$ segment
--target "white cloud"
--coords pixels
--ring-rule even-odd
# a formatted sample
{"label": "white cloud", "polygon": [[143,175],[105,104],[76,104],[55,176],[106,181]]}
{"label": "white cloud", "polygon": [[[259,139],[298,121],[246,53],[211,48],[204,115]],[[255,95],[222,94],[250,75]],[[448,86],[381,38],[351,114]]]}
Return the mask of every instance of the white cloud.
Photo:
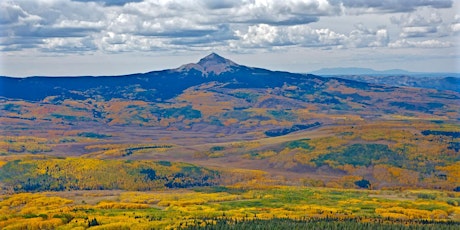
{"label": "white cloud", "polygon": [[437,28],[436,27],[428,26],[413,26],[411,27],[406,27],[402,28],[402,33],[399,35],[402,37],[406,37],[404,38],[411,37],[424,37],[430,35],[428,34],[433,34],[437,32]]}
{"label": "white cloud", "polygon": [[242,43],[247,47],[264,47],[276,44],[281,45],[286,43],[280,40],[281,38],[277,27],[272,26],[265,24],[258,24],[260,25],[250,26],[248,29],[247,33],[236,31],[236,35],[242,39]]}
{"label": "white cloud", "polygon": [[361,25],[358,26],[348,34],[342,34],[327,28],[321,29],[313,29],[307,25],[303,25],[282,27],[278,27],[265,24],[258,24],[260,25],[250,26],[247,32],[237,31],[236,35],[241,38],[241,47],[251,48],[257,48],[275,46],[289,46],[312,47],[325,47],[348,48],[379,47],[386,47],[389,41],[389,36],[386,29],[370,30]]}
{"label": "white cloud", "polygon": [[1,2],[0,5],[0,24],[13,24],[30,21],[37,21],[41,20],[41,17],[35,15],[31,15],[27,12],[22,9],[20,5],[12,3],[5,2]]}
{"label": "white cloud", "polygon": [[96,47],[92,39],[88,37],[84,38],[78,38],[72,37],[74,38],[49,38],[43,39],[43,44],[39,45],[40,50],[44,52],[57,52],[57,51],[65,53],[72,52],[77,52],[94,50]]}
{"label": "white cloud", "polygon": [[[69,38],[68,44],[73,44],[72,38],[84,38],[88,39],[90,35],[96,33],[105,27],[106,23],[104,12],[100,5],[93,3],[79,3],[62,0],[36,1],[19,0],[14,2],[6,1],[1,3],[0,30],[0,45],[3,50],[17,50],[43,48],[43,44],[49,44],[50,39],[57,38],[63,43],[64,38]],[[67,50],[79,51],[74,47]],[[57,49],[56,52],[63,52],[63,49]],[[55,47],[51,46],[45,49],[51,51],[50,47]],[[80,51],[89,51],[85,48]]]}
{"label": "white cloud", "polygon": [[455,23],[451,24],[450,28],[452,31],[452,32],[456,33],[460,32],[460,23]]}
{"label": "white cloud", "polygon": [[393,17],[391,18],[391,22],[401,27],[400,37],[405,38],[416,37],[439,36],[443,36],[443,31],[445,26],[443,23],[443,19],[439,13],[430,11],[425,9],[426,10],[413,13],[405,14],[401,15],[399,18]]}
{"label": "white cloud", "polygon": [[401,40],[398,40],[389,44],[390,49],[391,48],[446,48],[454,46],[451,42],[447,42],[436,40],[415,41],[411,41],[404,39]]}
{"label": "white cloud", "polygon": [[458,14],[457,13],[454,17],[454,20],[449,27],[452,32],[456,34],[456,33],[460,33],[460,15]]}
{"label": "white cloud", "polygon": [[451,8],[454,2],[450,0],[332,0],[330,1],[336,4],[341,4],[345,7],[350,8],[359,8],[366,9],[366,11],[370,13],[372,12],[376,13],[377,12],[411,12],[415,10],[419,7],[445,8]]}
{"label": "white cloud", "polygon": [[[434,12],[427,18],[416,10],[421,7],[444,8],[452,6],[452,1],[432,0],[407,1],[379,0],[359,1],[337,0],[226,0],[222,1],[164,0],[93,0],[40,0],[36,1],[18,0],[14,2],[2,2],[0,13],[0,46],[5,50],[40,48],[51,52],[53,47],[58,47],[55,52],[65,52],[61,47],[67,44],[73,47],[67,50],[76,51],[80,47],[82,52],[92,51],[113,52],[120,51],[124,52],[157,49],[187,49],[209,45],[213,47],[225,47],[266,48],[286,46],[350,48],[373,47],[385,47],[390,41],[388,29],[367,30],[362,26],[345,33],[340,33],[329,27],[313,28],[306,25],[317,22],[321,17],[340,16],[348,9],[359,9],[366,8],[375,13],[390,12],[416,12],[392,18],[392,22],[401,26],[400,36],[404,38],[421,37],[437,33],[442,19],[438,13]],[[76,44],[78,40],[91,40],[96,46]],[[458,24],[444,26],[449,30],[458,31]],[[63,42],[68,38],[68,43]]]}
{"label": "white cloud", "polygon": [[286,1],[266,0],[255,0],[253,1],[245,1],[237,7],[235,7],[227,12],[228,21],[231,22],[258,24],[283,25],[295,25],[306,24],[318,21],[318,16],[336,15],[340,14],[341,10],[339,6],[330,5],[328,1],[322,0],[290,0]]}
{"label": "white cloud", "polygon": [[423,15],[419,13],[413,13],[401,15],[399,18],[393,17],[391,19],[393,23],[398,24],[404,26],[430,26],[442,23],[443,21],[439,13],[433,12],[432,12],[428,15]]}
{"label": "white cloud", "polygon": [[354,47],[358,48],[369,47],[383,47],[387,45],[389,40],[389,36],[387,30],[385,29],[378,29],[377,31],[371,30],[365,27],[361,24],[360,24],[356,26],[356,29],[352,30],[347,38],[347,47]]}
{"label": "white cloud", "polygon": [[112,32],[108,32],[100,39],[96,39],[96,45],[99,49],[109,53],[128,52],[150,51],[154,51],[163,50],[169,47],[167,39],[154,39],[149,37],[130,34],[117,34]]}

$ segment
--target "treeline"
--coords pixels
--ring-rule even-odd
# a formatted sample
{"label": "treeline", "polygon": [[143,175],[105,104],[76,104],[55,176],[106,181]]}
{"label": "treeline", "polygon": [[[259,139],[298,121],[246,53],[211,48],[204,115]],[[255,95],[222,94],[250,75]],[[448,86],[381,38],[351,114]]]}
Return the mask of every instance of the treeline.
{"label": "treeline", "polygon": [[210,170],[205,168],[183,163],[165,162],[108,160],[73,158],[65,159],[29,160],[17,160],[8,162],[0,168],[0,180],[4,186],[15,191],[20,192],[54,191],[75,190],[109,190],[113,189],[132,190],[145,190],[171,188],[182,188],[217,185],[219,183],[220,173],[214,170]]}
{"label": "treeline", "polygon": [[266,131],[265,130],[265,135],[270,137],[274,137],[279,136],[286,135],[290,133],[294,132],[311,128],[316,127],[321,125],[321,123],[319,122],[313,122],[315,123],[307,124],[296,124],[289,128],[278,129],[274,129]]}
{"label": "treeline", "polygon": [[181,224],[185,229],[192,230],[235,230],[239,229],[252,230],[268,229],[272,230],[283,229],[335,229],[360,230],[364,229],[383,230],[429,230],[433,229],[444,230],[450,230],[459,229],[460,223],[458,222],[438,222],[427,220],[395,220],[385,219],[367,220],[363,223],[358,219],[352,219],[342,220],[335,218],[313,219],[308,219],[306,218],[297,220],[286,218],[276,218],[267,220],[257,219],[243,220],[227,219],[200,220],[195,220],[193,224]]}

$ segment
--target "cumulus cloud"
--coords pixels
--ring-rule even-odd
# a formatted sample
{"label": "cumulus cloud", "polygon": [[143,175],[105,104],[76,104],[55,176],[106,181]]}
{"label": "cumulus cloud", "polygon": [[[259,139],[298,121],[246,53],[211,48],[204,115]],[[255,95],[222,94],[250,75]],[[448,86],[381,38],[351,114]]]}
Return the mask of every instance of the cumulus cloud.
{"label": "cumulus cloud", "polygon": [[348,46],[353,47],[361,48],[366,47],[382,47],[387,45],[389,41],[389,36],[387,30],[383,28],[376,30],[372,30],[367,28],[361,24],[356,25],[356,29],[352,30],[347,38],[347,42]]}
{"label": "cumulus cloud", "polygon": [[292,46],[301,47],[346,48],[381,47],[402,45],[406,46],[419,47],[410,40],[400,40],[392,42],[387,27],[383,26],[371,30],[362,25],[357,25],[353,30],[339,32],[331,26],[311,27],[325,17],[340,17],[346,15],[347,10],[364,10],[368,13],[384,14],[390,12],[410,12],[407,14],[394,16],[390,21],[400,27],[400,38],[407,39],[429,36],[433,36],[447,30],[457,33],[460,29],[459,19],[447,25],[436,11],[428,17],[417,12],[419,8],[439,9],[452,7],[452,1],[442,0],[352,0],[224,0],[220,1],[208,0],[88,0],[17,0],[0,2],[0,50],[7,51],[30,49],[39,52],[128,52],[176,49],[185,50],[206,47],[230,47],[234,49],[284,47]]}
{"label": "cumulus cloud", "polygon": [[[49,51],[56,46],[56,52],[66,52],[61,47],[67,45],[72,46],[71,51],[81,48],[81,52],[92,50],[112,51],[145,50],[154,47],[180,46],[189,47],[193,45],[201,46],[205,43],[210,43],[214,45],[226,45],[228,41],[239,38],[235,35],[236,28],[244,27],[261,23],[280,26],[308,24],[318,21],[320,16],[338,14],[341,8],[332,6],[325,0],[291,0],[286,2],[271,0],[240,1],[236,0],[214,1],[198,1],[122,0],[73,0],[35,1],[19,0],[14,2],[2,2],[0,16],[0,47],[4,50],[18,50],[28,47],[35,42],[36,48]],[[99,45],[93,46],[79,41],[94,39],[93,43]],[[127,42],[124,46],[119,42]],[[64,38],[69,38],[67,43]],[[138,42],[131,40],[135,38]]]}
{"label": "cumulus cloud", "polygon": [[386,29],[371,30],[361,25],[357,25],[356,28],[347,34],[339,33],[327,28],[321,29],[313,29],[306,25],[301,25],[285,27],[278,27],[265,24],[260,24],[258,25],[250,26],[246,32],[238,31],[236,33],[241,40],[241,45],[244,47],[248,47],[257,48],[275,46],[290,46],[313,47],[325,47],[348,48],[378,47],[382,47],[387,45],[389,41],[389,36]]}
{"label": "cumulus cloud", "polygon": [[100,50],[104,50],[105,52],[114,53],[124,52],[153,51],[165,50],[171,47],[166,39],[151,39],[147,37],[129,34],[116,34],[109,32],[99,40],[96,40],[96,45]]}
{"label": "cumulus cloud", "polygon": [[400,26],[401,30],[400,37],[406,38],[413,37],[423,37],[436,35],[437,32],[442,31],[442,26],[443,20],[440,15],[440,13],[432,12],[428,15],[423,15],[419,13],[413,13],[401,15],[399,18],[393,17],[391,18],[391,22]]}
{"label": "cumulus cloud", "polygon": [[236,34],[240,39],[239,43],[242,47],[249,48],[261,48],[275,46],[293,46],[316,47],[337,46],[341,44],[346,40],[346,36],[327,29],[313,29],[305,25],[301,25],[285,27],[278,27],[265,24],[257,24],[259,25],[250,26],[246,32],[241,31],[237,31]]}
{"label": "cumulus cloud", "polygon": [[331,5],[326,1],[316,0],[303,0],[305,1],[297,0],[283,1],[269,0],[257,0],[253,1],[247,1],[243,4],[239,5],[228,12],[230,17],[227,19],[231,22],[255,24],[286,25],[295,25],[306,24],[318,21],[320,16],[332,15],[336,15],[340,13],[340,7]]}
{"label": "cumulus cloud", "polygon": [[86,37],[93,33],[97,33],[105,27],[105,20],[103,10],[94,3],[75,3],[68,1],[16,1],[14,2],[2,2],[0,6],[1,11],[0,22],[0,47],[4,50],[21,50],[27,48],[36,48],[47,41],[44,40],[51,38],[61,38]]}
{"label": "cumulus cloud", "polygon": [[456,34],[459,33],[460,33],[460,15],[458,14],[456,14],[454,20],[454,21],[455,22],[451,23],[450,28],[452,32]]}
{"label": "cumulus cloud", "polygon": [[49,38],[43,39],[43,44],[39,45],[41,51],[46,52],[61,52],[66,53],[73,52],[77,52],[93,50],[97,47],[96,46],[93,41],[94,40],[89,37],[81,38],[75,37],[71,37],[73,38]]}

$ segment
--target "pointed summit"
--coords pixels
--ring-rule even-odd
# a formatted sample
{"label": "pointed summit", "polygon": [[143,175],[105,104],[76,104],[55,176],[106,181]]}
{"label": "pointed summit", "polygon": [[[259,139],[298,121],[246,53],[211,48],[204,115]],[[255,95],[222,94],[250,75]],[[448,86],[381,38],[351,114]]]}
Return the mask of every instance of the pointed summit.
{"label": "pointed summit", "polygon": [[203,68],[206,74],[213,73],[216,75],[229,71],[233,66],[237,66],[238,65],[230,60],[226,59],[215,53],[212,53],[207,56],[201,59],[197,64]]}
{"label": "pointed summit", "polygon": [[194,69],[201,71],[203,75],[207,76],[211,74],[218,75],[222,74],[220,73],[231,71],[233,67],[237,67],[239,65],[232,61],[221,56],[213,52],[199,60],[199,62],[195,64],[195,63],[185,65],[178,68],[179,71]]}
{"label": "pointed summit", "polygon": [[236,65],[235,63],[230,60],[226,59],[219,55],[215,53],[212,53],[201,59],[200,60],[197,64],[204,67],[207,66],[217,65],[221,64]]}

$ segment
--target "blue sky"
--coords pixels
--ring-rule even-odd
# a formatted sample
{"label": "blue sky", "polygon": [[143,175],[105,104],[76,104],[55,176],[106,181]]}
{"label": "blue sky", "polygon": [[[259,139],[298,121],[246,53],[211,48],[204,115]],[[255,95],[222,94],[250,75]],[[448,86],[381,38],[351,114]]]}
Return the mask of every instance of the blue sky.
{"label": "blue sky", "polygon": [[15,76],[50,75],[115,75],[150,71],[177,67],[186,63],[195,62],[212,51],[241,64],[277,70],[297,72],[307,72],[327,67],[365,67],[379,70],[396,68],[424,72],[460,72],[460,1],[441,0],[220,0],[68,0],[0,0],[0,75]]}

